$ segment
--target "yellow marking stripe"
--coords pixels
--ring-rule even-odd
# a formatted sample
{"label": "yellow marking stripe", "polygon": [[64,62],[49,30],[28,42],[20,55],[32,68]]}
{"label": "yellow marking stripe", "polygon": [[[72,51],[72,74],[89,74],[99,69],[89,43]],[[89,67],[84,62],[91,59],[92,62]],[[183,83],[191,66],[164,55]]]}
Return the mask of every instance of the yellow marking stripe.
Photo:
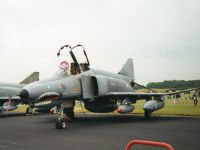
{"label": "yellow marking stripe", "polygon": [[69,92],[73,94],[78,94],[80,92],[76,91],[78,92],[75,91],[71,91],[73,92]]}
{"label": "yellow marking stripe", "polygon": [[71,90],[80,91],[80,88],[74,88]]}

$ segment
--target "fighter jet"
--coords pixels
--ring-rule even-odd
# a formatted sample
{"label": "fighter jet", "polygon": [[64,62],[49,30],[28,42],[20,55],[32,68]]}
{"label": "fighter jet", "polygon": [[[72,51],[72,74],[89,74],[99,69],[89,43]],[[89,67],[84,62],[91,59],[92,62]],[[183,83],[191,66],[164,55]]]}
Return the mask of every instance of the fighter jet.
{"label": "fighter jet", "polygon": [[[0,115],[4,114],[3,113],[3,111],[11,111],[17,109],[17,106],[21,101],[20,97],[16,96],[17,94],[18,96],[22,89],[25,85],[35,81],[38,81],[39,79],[39,72],[34,72],[26,78],[24,80],[17,84],[13,83],[0,83]],[[11,99],[12,96],[12,101]]]}
{"label": "fighter jet", "polygon": [[26,78],[24,80],[17,84],[18,83],[4,83],[0,82],[0,115],[2,115],[4,111],[12,111],[16,109],[19,104],[28,104],[31,106],[27,108],[26,113],[27,114],[32,114],[33,108],[34,108],[36,112],[47,113],[51,110],[51,108],[55,107],[55,106],[59,107],[61,102],[59,101],[53,101],[38,103],[27,103],[27,101],[24,101],[18,96],[24,86],[35,81],[39,81],[39,72],[34,72]]}
{"label": "fighter jet", "polygon": [[143,107],[145,113],[144,114],[146,118],[150,118],[152,112],[153,112],[164,107],[165,104],[163,96],[173,94],[175,93],[138,93],[132,88],[138,83],[135,83],[133,64],[133,60],[129,58],[118,73],[113,73],[101,70],[98,70],[90,68],[90,65],[84,46],[79,44],[74,47],[69,46],[71,45],[66,45],[60,48],[57,54],[58,58],[65,58],[60,64],[60,70],[51,78],[31,83],[23,87],[23,89],[19,95],[22,99],[29,101],[41,102],[52,101],[60,101],[62,102],[60,110],[60,113],[56,122],[56,129],[62,129],[66,127],[66,123],[69,118],[74,118],[74,108],[76,100],[83,102],[86,109],[91,112],[100,113],[104,113],[116,111],[119,113],[123,114],[132,112],[135,109],[133,104],[142,99],[147,99]]}

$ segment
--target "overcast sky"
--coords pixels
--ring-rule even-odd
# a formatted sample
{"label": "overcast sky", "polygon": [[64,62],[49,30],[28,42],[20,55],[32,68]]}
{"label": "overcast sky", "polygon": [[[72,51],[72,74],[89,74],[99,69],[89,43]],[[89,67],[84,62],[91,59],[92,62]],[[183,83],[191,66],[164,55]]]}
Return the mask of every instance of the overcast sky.
{"label": "overcast sky", "polygon": [[174,80],[189,80],[200,79],[200,0],[98,0],[8,0],[0,0],[0,82],[19,82],[34,71],[39,71],[42,79],[50,77],[55,73],[58,68],[58,59],[56,55],[58,49],[65,44],[75,45],[79,43],[84,45],[91,63],[91,67],[105,70],[117,73],[128,58],[134,58],[134,64],[136,81],[143,84],[153,81]]}

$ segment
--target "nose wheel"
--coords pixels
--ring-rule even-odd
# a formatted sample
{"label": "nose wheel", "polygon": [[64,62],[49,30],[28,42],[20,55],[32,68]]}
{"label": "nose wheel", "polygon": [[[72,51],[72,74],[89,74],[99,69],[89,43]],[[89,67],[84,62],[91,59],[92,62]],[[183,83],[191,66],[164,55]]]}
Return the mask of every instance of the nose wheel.
{"label": "nose wheel", "polygon": [[58,118],[58,120],[56,122],[56,129],[65,129],[67,124],[67,121],[71,119],[72,118],[70,118],[63,114],[61,114]]}
{"label": "nose wheel", "polygon": [[66,128],[66,122],[63,120],[57,120],[56,125],[56,129],[62,129]]}
{"label": "nose wheel", "polygon": [[74,117],[74,110],[73,112],[74,108],[75,107],[69,108],[64,108],[63,105],[62,103],[59,111],[59,115],[58,118],[56,122],[56,129],[65,129],[69,120],[72,120]]}

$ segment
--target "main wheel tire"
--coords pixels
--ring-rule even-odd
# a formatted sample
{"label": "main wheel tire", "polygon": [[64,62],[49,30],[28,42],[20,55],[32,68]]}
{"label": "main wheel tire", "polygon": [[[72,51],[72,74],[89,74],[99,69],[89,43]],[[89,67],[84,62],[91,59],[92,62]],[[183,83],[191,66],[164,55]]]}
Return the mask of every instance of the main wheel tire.
{"label": "main wheel tire", "polygon": [[145,111],[145,119],[148,120],[151,118],[151,112],[149,112]]}
{"label": "main wheel tire", "polygon": [[56,121],[56,129],[61,129],[60,122],[58,121]]}
{"label": "main wheel tire", "polygon": [[0,116],[3,115],[3,110],[0,109]]}
{"label": "main wheel tire", "polygon": [[32,110],[29,109],[32,109],[28,107],[26,110],[26,114],[29,115],[31,115],[33,113]]}

